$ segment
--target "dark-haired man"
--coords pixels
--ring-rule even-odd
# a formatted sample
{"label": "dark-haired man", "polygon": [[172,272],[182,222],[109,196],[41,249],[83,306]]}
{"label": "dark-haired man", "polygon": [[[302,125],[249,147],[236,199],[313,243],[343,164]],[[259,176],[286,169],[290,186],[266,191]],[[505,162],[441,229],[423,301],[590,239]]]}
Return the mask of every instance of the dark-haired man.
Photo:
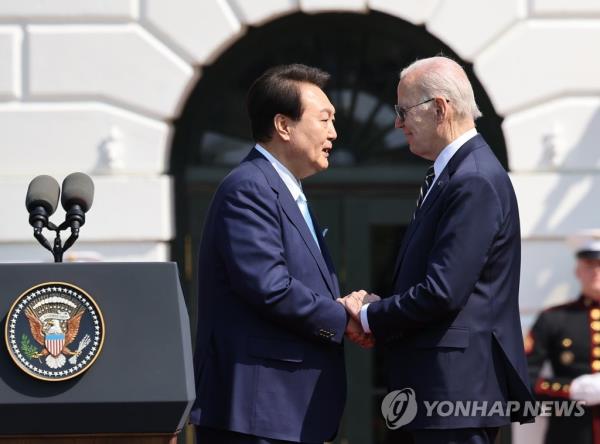
{"label": "dark-haired man", "polygon": [[287,65],[270,69],[254,82],[248,94],[247,104],[255,145],[247,157],[219,185],[207,214],[199,254],[199,318],[195,362],[197,381],[197,401],[191,416],[200,443],[321,443],[334,437],[344,407],[346,384],[342,342],[344,334],[361,331],[357,323],[349,319],[343,306],[337,302],[339,287],[328,251],[302,189],[300,180],[327,168],[336,133],[334,127],[334,108],[322,89],[329,76],[321,70],[302,65]]}

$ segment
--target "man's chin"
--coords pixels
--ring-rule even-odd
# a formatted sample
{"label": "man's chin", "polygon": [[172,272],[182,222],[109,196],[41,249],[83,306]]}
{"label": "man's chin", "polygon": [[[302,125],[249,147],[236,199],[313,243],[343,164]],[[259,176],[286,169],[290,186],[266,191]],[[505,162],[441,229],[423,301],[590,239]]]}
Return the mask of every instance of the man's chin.
{"label": "man's chin", "polygon": [[316,166],[316,171],[314,172],[319,172],[325,170],[329,167],[329,162],[327,158],[321,158],[319,162]]}

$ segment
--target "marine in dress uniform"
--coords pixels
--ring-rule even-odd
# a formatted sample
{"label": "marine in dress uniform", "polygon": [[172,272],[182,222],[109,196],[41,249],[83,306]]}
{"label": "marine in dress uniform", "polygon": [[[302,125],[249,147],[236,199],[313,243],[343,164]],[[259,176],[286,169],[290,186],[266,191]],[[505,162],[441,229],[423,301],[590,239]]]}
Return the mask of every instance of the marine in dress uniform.
{"label": "marine in dress uniform", "polygon": [[[581,294],[575,301],[547,309],[541,313],[525,340],[525,345],[531,381],[534,385],[534,393],[539,400],[578,400],[586,403],[584,416],[558,416],[553,414],[549,418],[549,424],[545,439],[545,444],[582,444],[586,443],[600,444],[600,229],[580,233],[570,238],[569,243],[575,248],[577,260],[576,275],[581,285]],[[550,362],[553,377],[542,377],[541,372],[545,362]]]}

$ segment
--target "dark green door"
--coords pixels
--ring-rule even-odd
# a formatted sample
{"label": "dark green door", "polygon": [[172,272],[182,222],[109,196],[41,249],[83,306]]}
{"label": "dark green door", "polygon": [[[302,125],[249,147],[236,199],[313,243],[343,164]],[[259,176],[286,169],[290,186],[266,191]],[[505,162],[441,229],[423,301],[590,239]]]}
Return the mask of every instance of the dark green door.
{"label": "dark green door", "polygon": [[[396,257],[403,233],[411,217],[415,202],[413,188],[398,187],[395,192],[388,190],[381,190],[345,192],[342,188],[337,196],[322,196],[318,191],[309,194],[309,198],[322,227],[328,227],[326,239],[334,257],[340,280],[342,295],[361,288],[382,296],[390,294]],[[382,444],[390,441],[379,409],[381,401],[386,393],[382,357],[379,351],[362,349],[347,341],[346,352],[348,387],[348,398],[340,433],[336,442],[346,444]]]}

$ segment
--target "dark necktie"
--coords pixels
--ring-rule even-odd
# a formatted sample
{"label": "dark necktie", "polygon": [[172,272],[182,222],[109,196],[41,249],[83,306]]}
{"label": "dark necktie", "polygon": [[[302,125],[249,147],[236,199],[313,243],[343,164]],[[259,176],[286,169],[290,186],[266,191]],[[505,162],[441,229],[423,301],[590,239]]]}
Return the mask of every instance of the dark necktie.
{"label": "dark necktie", "polygon": [[424,181],[420,189],[419,196],[417,200],[417,203],[415,211],[413,215],[414,220],[416,213],[421,206],[426,195],[434,180],[435,174],[433,164],[427,171]]}

